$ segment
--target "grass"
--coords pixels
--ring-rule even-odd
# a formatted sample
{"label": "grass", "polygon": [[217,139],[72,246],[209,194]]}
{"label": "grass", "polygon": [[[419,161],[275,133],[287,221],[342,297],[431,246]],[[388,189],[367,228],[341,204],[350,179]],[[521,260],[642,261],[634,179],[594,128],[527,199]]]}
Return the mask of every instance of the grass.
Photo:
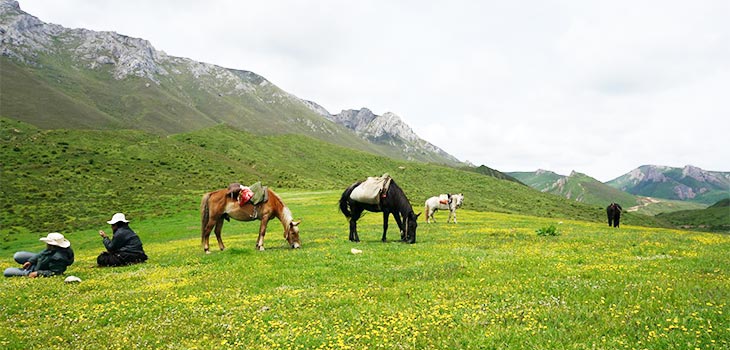
{"label": "grass", "polygon": [[[141,218],[147,218],[171,215],[182,209],[196,209],[203,193],[228,186],[231,182],[252,183],[259,180],[275,189],[342,190],[355,181],[389,172],[406,192],[416,211],[421,211],[425,199],[438,193],[464,193],[466,209],[601,221],[605,220],[605,209],[586,205],[539,192],[518,184],[467,171],[423,163],[399,161],[340,147],[300,135],[257,136],[222,125],[192,133],[163,137],[138,131],[40,130],[22,122],[0,118],[0,162],[3,166],[0,190],[0,233],[5,234],[0,245],[29,230],[52,231],[66,231],[86,228],[118,211]],[[662,225],[659,221],[649,217],[631,214],[623,218],[627,224]]]}
{"label": "grass", "polygon": [[[23,278],[4,279],[0,285],[0,347],[10,349],[42,348],[109,349],[161,348],[168,349],[244,348],[249,349],[413,349],[474,348],[575,349],[719,349],[730,347],[730,305],[730,236],[623,225],[619,230],[597,223],[460,209],[459,224],[446,224],[443,213],[436,213],[437,224],[419,224],[418,244],[380,243],[381,214],[368,214],[359,222],[361,244],[347,242],[347,223],[334,204],[340,191],[279,191],[296,218],[301,218],[302,250],[288,250],[277,222],[270,224],[265,253],[254,251],[258,223],[227,222],[222,233],[228,250],[204,255],[199,240],[199,214],[190,208],[170,216],[146,219],[131,217],[131,227],[141,235],[150,259],[146,264],[110,269],[91,268],[102,246],[96,231],[107,226],[101,219],[97,228],[66,233],[76,251],[77,261],[66,273],[83,279],[80,284],[65,285],[61,277],[34,280]],[[11,254],[18,249],[42,250],[37,238],[45,232],[25,233],[0,250],[3,267],[12,266]],[[536,229],[557,225],[560,236],[537,236]],[[391,224],[390,240],[399,236]],[[363,250],[363,254],[350,254],[353,247]]]}

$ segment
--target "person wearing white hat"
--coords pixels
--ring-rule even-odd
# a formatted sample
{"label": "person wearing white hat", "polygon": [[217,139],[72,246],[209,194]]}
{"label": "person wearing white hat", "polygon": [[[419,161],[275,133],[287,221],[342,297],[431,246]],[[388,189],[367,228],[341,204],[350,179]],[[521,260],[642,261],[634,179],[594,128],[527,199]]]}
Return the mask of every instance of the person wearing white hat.
{"label": "person wearing white hat", "polygon": [[97,264],[100,266],[120,266],[143,262],[147,260],[148,258],[143,249],[142,243],[139,237],[134,231],[129,228],[128,221],[123,213],[117,213],[106,223],[110,224],[113,232],[113,237],[111,238],[101,229],[98,234],[103,238],[103,243],[107,251],[102,252],[97,258]]}
{"label": "person wearing white hat", "polygon": [[73,264],[74,260],[74,253],[70,245],[72,244],[61,233],[53,232],[44,237],[38,239],[46,243],[46,249],[37,254],[24,251],[14,253],[14,260],[23,266],[20,268],[14,267],[8,268],[4,271],[4,277],[26,276],[31,278],[40,277],[46,277],[63,274],[69,265]]}

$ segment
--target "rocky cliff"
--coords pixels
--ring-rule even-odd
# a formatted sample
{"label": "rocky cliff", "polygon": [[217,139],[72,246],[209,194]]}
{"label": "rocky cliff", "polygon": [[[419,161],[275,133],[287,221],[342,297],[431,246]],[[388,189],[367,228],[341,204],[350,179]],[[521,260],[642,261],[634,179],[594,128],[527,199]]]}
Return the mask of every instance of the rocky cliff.
{"label": "rocky cliff", "polygon": [[714,203],[722,199],[730,197],[730,173],[726,172],[709,171],[690,165],[680,168],[652,165],[643,165],[622,176],[608,182],[608,185],[626,192],[638,195],[670,199],[695,201],[708,204]]}
{"label": "rocky cliff", "polygon": [[46,23],[22,10],[16,1],[0,0],[0,53],[3,93],[0,97],[3,116],[18,119],[46,129],[63,128],[108,129],[131,128],[162,134],[173,134],[223,124],[256,133],[292,133],[303,134],[340,145],[395,158],[452,164],[457,164],[458,160],[418,137],[394,114],[373,117],[363,129],[354,129],[338,124],[326,109],[314,102],[301,99],[288,93],[258,74],[248,71],[221,67],[216,65],[168,55],[152,46],[149,41],[112,32],[99,32],[83,29],[69,29],[59,25]]}

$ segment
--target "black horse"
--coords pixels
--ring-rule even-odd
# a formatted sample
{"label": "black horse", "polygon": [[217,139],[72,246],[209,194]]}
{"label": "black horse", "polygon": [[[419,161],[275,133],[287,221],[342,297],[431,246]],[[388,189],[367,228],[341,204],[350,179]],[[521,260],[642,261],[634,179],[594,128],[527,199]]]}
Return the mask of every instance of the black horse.
{"label": "black horse", "polygon": [[616,203],[612,203],[606,208],[608,221],[608,226],[619,227],[620,216],[622,211],[622,207],[618,204]]}
{"label": "black horse", "polygon": [[388,227],[388,220],[389,214],[392,214],[401,232],[401,240],[408,243],[415,243],[416,239],[417,219],[420,214],[415,214],[410,203],[401,188],[392,179],[385,195],[379,195],[379,204],[371,204],[359,202],[350,198],[350,193],[363,182],[357,182],[349,186],[343,193],[339,202],[339,207],[341,211],[349,221],[350,232],[349,235],[349,240],[355,242],[360,242],[357,230],[357,221],[361,216],[364,210],[372,212],[383,212],[383,230],[382,241],[386,243],[386,235]]}

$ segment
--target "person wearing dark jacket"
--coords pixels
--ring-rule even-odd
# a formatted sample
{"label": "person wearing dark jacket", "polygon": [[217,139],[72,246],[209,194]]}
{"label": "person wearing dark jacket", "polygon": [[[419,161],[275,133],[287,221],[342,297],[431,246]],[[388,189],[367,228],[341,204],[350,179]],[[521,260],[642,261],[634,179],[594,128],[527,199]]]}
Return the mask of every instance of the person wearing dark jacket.
{"label": "person wearing dark jacket", "polygon": [[148,258],[143,249],[142,242],[135,232],[129,228],[128,221],[123,213],[117,213],[106,223],[110,224],[113,232],[113,237],[110,239],[106,233],[100,230],[99,234],[103,239],[103,243],[107,251],[102,252],[97,258],[97,264],[100,266],[120,266],[138,263],[145,262]]}
{"label": "person wearing dark jacket", "polygon": [[69,265],[73,264],[74,260],[74,252],[70,246],[71,244],[61,233],[53,232],[44,237],[39,240],[46,242],[46,249],[37,254],[25,251],[16,252],[13,259],[18,263],[22,265],[22,268],[11,267],[4,271],[4,277],[26,276],[31,278],[40,277],[49,277],[55,275],[60,275],[64,273]]}

